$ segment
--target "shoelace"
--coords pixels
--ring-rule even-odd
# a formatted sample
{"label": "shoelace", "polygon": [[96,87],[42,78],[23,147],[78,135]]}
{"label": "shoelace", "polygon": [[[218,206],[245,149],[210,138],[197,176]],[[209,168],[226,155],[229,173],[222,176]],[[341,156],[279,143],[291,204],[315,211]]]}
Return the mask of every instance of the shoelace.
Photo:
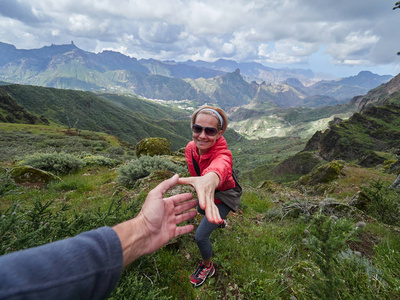
{"label": "shoelace", "polygon": [[194,274],[195,277],[199,277],[199,275],[202,276],[202,275],[204,276],[207,271],[208,268],[202,264],[200,264],[196,270]]}

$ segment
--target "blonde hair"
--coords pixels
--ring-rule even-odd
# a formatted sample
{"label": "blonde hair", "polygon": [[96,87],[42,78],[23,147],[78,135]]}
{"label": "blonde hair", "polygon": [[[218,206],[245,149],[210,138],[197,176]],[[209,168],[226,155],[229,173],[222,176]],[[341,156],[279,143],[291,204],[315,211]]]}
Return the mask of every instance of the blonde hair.
{"label": "blonde hair", "polygon": [[[192,127],[194,123],[195,124],[196,119],[199,114],[206,114],[215,117],[218,123],[217,129],[222,130],[222,134],[226,131],[228,123],[228,119],[225,112],[221,109],[216,107],[208,106],[202,106],[194,112],[191,118],[191,125]],[[215,111],[221,116],[222,120],[222,125],[219,116],[214,112],[210,111],[210,109]]]}

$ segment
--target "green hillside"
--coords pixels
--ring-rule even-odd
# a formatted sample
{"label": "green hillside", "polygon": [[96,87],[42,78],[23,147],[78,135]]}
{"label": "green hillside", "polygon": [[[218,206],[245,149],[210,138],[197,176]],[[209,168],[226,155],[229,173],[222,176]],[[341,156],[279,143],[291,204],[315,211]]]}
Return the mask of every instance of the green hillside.
{"label": "green hillside", "polygon": [[[176,109],[162,108],[157,104],[134,98],[124,98],[118,102],[114,96],[101,96],[88,92],[18,85],[0,86],[1,91],[8,94],[20,105],[35,115],[44,117],[54,123],[74,128],[108,133],[117,136],[134,145],[143,138],[153,136],[164,137],[171,140],[173,149],[178,149],[185,146],[191,136],[189,122],[189,118],[185,119],[187,113]],[[174,124],[166,129],[165,124]],[[156,115],[161,112],[161,116]]]}

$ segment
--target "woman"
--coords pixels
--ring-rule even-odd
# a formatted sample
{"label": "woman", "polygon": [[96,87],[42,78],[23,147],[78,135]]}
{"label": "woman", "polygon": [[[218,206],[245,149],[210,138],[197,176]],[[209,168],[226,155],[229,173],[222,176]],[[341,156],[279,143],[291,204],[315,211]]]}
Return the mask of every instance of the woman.
{"label": "woman", "polygon": [[178,183],[185,184],[191,184],[196,190],[198,198],[198,212],[205,216],[200,223],[196,232],[195,239],[201,254],[202,260],[196,270],[191,276],[191,283],[196,287],[202,285],[208,277],[214,276],[215,268],[211,260],[212,252],[212,246],[210,240],[210,236],[213,230],[222,225],[226,224],[224,220],[231,210],[236,211],[238,207],[241,193],[241,189],[235,180],[232,173],[232,154],[227,148],[227,143],[223,135],[227,127],[227,117],[223,110],[215,107],[206,106],[199,109],[192,115],[191,124],[193,132],[193,140],[186,146],[185,155],[189,171],[192,177],[179,179]]}

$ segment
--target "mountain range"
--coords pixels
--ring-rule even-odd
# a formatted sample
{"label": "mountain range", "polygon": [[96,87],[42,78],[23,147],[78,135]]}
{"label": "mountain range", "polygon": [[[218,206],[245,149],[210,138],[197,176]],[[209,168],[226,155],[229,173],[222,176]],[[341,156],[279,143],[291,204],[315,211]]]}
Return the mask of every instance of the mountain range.
{"label": "mountain range", "polygon": [[[400,116],[400,74],[387,83],[370,90],[366,95],[354,97],[349,103],[319,108],[282,108],[278,107],[272,108],[267,102],[256,102],[229,110],[230,127],[225,134],[234,157],[234,164],[241,172],[242,179],[255,184],[266,178],[273,178],[278,182],[295,180],[323,162],[334,160],[343,160],[367,167],[374,167],[393,157],[400,147]],[[109,133],[133,145],[147,137],[163,137],[169,140],[174,151],[185,146],[191,137],[190,124],[190,112],[182,109],[173,108],[129,95],[117,95],[113,93],[98,93],[3,83],[0,86],[0,122],[9,123],[38,124],[46,124],[71,128],[78,131],[82,129]]]}
{"label": "mountain range", "polygon": [[268,103],[272,107],[318,107],[349,102],[352,97],[365,94],[371,89],[390,80],[393,76],[387,75],[382,76],[365,71],[354,76],[337,80],[311,82],[315,79],[312,70],[294,69],[273,69],[258,63],[241,63],[222,59],[212,63],[201,61],[176,62],[172,61],[159,61],[152,59],[136,59],[111,50],[98,53],[85,51],[72,44],[46,46],[39,49],[21,50],[10,44],[0,43],[0,80],[7,82],[68,89],[86,90],[98,92],[134,94],[149,99],[174,100],[189,100],[198,105],[213,103],[226,109],[258,102]]}

